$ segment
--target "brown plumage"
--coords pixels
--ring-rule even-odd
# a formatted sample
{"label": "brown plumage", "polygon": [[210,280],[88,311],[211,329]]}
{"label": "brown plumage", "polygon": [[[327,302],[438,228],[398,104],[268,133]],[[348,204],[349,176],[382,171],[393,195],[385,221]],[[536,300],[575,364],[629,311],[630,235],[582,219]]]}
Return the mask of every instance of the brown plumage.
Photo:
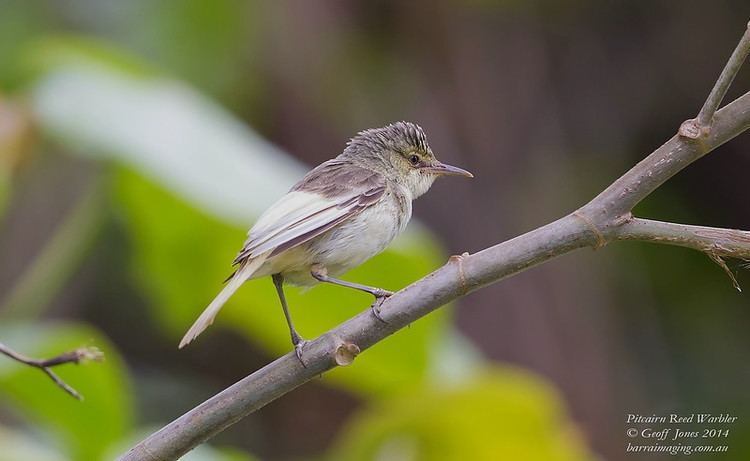
{"label": "brown plumage", "polygon": [[363,131],[351,140],[341,155],[318,166],[302,178],[290,191],[263,214],[249,232],[248,238],[234,261],[237,268],[224,288],[199,317],[181,341],[180,347],[185,346],[210,325],[223,304],[246,280],[271,275],[278,292],[296,352],[301,361],[304,341],[294,328],[287,308],[283,290],[283,282],[301,285],[311,285],[318,282],[332,283],[365,291],[376,296],[373,312],[377,315],[380,300],[392,293],[382,289],[333,278],[359,265],[384,249],[406,226],[411,216],[411,201],[426,192],[437,177],[443,175],[472,176],[464,170],[443,164],[435,159],[422,129],[413,123],[398,122],[382,128]]}

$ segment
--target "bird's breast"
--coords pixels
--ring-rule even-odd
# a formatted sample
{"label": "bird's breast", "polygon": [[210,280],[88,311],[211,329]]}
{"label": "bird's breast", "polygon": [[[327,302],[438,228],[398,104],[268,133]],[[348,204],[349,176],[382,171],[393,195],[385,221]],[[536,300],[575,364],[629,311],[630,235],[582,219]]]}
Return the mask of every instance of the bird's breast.
{"label": "bird's breast", "polygon": [[287,250],[268,260],[257,273],[258,277],[281,272],[287,282],[295,285],[306,286],[314,285],[316,281],[310,274],[310,269],[313,264],[323,264],[331,276],[338,276],[363,263],[370,258],[381,252],[406,228],[411,216],[411,200],[404,195],[389,191],[378,202],[366,208],[359,213],[328,231],[294,248]]}
{"label": "bird's breast", "polygon": [[326,266],[331,274],[341,274],[361,264],[373,256],[383,251],[405,228],[411,216],[411,201],[407,199],[402,199],[396,194],[388,193],[376,204],[370,207],[318,238],[313,240],[310,248],[317,258],[317,262]]}

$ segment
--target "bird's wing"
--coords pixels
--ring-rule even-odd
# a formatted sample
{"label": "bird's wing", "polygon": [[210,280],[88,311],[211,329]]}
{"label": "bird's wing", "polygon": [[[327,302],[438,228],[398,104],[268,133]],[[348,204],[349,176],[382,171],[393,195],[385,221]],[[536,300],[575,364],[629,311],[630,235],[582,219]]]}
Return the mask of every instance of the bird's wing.
{"label": "bird's wing", "polygon": [[250,231],[248,238],[234,262],[236,264],[259,255],[270,251],[268,258],[308,241],[350,218],[378,201],[384,195],[386,188],[385,178],[379,174],[344,161],[334,159],[324,163],[309,173],[286,195],[268,209],[259,219]]}

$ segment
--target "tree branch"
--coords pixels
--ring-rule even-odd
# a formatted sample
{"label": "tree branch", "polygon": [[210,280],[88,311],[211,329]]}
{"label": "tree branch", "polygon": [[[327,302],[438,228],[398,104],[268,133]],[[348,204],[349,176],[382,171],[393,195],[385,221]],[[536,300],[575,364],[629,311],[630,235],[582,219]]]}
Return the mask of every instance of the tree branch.
{"label": "tree branch", "polygon": [[84,399],[77,391],[67,384],[52,371],[51,367],[57,366],[62,364],[71,363],[78,364],[82,362],[91,360],[98,361],[102,360],[103,356],[101,352],[95,347],[82,347],[72,351],[69,351],[49,359],[33,359],[25,356],[15,351],[4,344],[0,342],[0,353],[1,353],[19,362],[42,370],[51,380],[71,396],[79,400]]}
{"label": "tree branch", "polygon": [[308,344],[305,349],[306,368],[302,366],[293,352],[288,353],[196,407],[144,440],[120,457],[119,461],[174,460],[242,418],[333,367],[350,363],[357,354],[441,306],[461,296],[558,256],[583,247],[597,248],[616,240],[642,240],[685,246],[703,251],[722,262],[722,256],[747,259],[750,252],[750,239],[747,232],[666,223],[632,218],[632,208],[670,178],[695,160],[750,128],[750,92],[713,114],[750,47],[750,35],[746,32],[704,106],[704,116],[714,120],[707,129],[700,129],[696,137],[684,135],[682,126],[679,133],[618,179],[584,207],[562,218],[512,239],[471,255],[452,256],[444,266],[393,295],[381,307],[381,315],[387,323],[381,322],[368,310],[340,325]]}
{"label": "tree branch", "polygon": [[670,223],[646,219],[634,218],[619,227],[614,233],[614,237],[618,240],[637,240],[685,247],[690,248],[720,257],[729,257],[746,260],[750,260],[750,232],[739,230]]}

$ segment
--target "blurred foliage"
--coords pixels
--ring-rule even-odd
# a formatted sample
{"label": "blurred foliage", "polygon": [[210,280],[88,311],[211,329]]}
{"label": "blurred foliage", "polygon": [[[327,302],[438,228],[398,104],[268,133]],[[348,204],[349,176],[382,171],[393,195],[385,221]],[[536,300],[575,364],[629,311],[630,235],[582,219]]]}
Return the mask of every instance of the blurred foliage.
{"label": "blurred foliage", "polygon": [[[88,343],[106,350],[106,363],[60,368],[60,374],[87,398],[75,403],[39,372],[0,358],[0,459],[73,460],[110,459],[215,388],[245,372],[245,357],[231,352],[215,358],[226,375],[214,376],[203,339],[179,354],[171,348],[218,289],[253,219],[305,172],[306,166],[256,133],[258,127],[312,162],[353,126],[412,116],[434,127],[435,144],[488,173],[466,187],[441,185],[418,211],[438,225],[451,248],[476,249],[544,221],[552,214],[579,204],[668,136],[704,95],[694,88],[708,88],[744,25],[737,1],[687,5],[676,14],[668,2],[599,5],[595,2],[470,1],[435,4],[404,2],[287,3],[234,0],[33,1],[0,0],[0,218],[10,215],[27,167],[54,157],[83,156],[97,167],[95,187],[57,221],[28,264],[8,263],[23,270],[3,298],[0,339],[26,354],[42,358]],[[593,444],[621,456],[616,426],[625,404],[654,410],[701,405],[746,415],[750,410],[741,366],[748,351],[746,303],[719,269],[700,254],[678,249],[635,244],[611,247],[579,267],[556,262],[502,284],[508,291],[483,290],[467,298],[462,327],[472,338],[455,333],[452,311],[442,309],[362,354],[351,367],[327,373],[322,383],[337,387],[320,402],[283,400],[244,421],[236,445],[300,459],[593,459],[555,390],[540,377],[489,365],[473,341],[494,356],[540,369],[563,388]],[[747,228],[742,199],[734,197],[745,166],[742,156],[703,158],[697,173],[686,170],[635,210],[642,216]],[[281,309],[269,280],[257,280],[240,289],[205,335],[251,342],[252,360],[263,360],[291,350]],[[119,264],[106,264],[111,279],[132,277],[128,292],[110,291],[136,313],[114,314],[96,330],[65,309],[49,309],[56,296],[72,289],[97,293],[74,276],[82,262],[110,256],[89,252],[97,238],[118,245]],[[345,277],[396,290],[444,262],[443,244],[418,222],[389,250]],[[370,296],[331,286],[319,286],[307,292],[288,289],[291,310],[302,334],[310,339],[369,306]],[[300,438],[296,424],[310,408],[318,408],[312,424],[327,423],[340,430],[330,450],[323,440],[318,453],[298,455],[286,446]],[[202,446],[184,459],[224,461],[256,459],[236,450]],[[172,408],[140,387],[150,377],[153,388],[199,389]],[[749,451],[746,421],[735,426],[731,447],[738,460]],[[47,325],[46,316],[74,317],[70,323],[42,326],[8,322],[10,316]],[[114,338],[133,367],[126,369],[104,333]],[[464,208],[460,223],[442,210],[446,203]],[[113,235],[98,235],[103,219]],[[700,21],[702,34],[684,33]],[[142,347],[141,328],[152,336]],[[19,231],[35,234],[35,224]]]}
{"label": "blurred foliage", "polygon": [[[85,39],[60,37],[27,43],[19,74],[41,133],[69,151],[99,160],[110,169],[111,194],[98,194],[125,226],[130,247],[129,269],[164,331],[175,343],[208,301],[216,294],[251,220],[303,173],[303,167],[188,86],[167,78],[115,48]],[[498,452],[496,430],[504,432],[503,448],[523,454],[522,446],[531,446],[536,454],[558,452],[556,459],[568,459],[573,447],[556,396],[537,380],[497,370],[479,380],[465,383],[454,373],[448,381],[461,386],[451,390],[432,388],[434,380],[452,372],[434,364],[437,343],[447,343],[450,312],[443,308],[362,355],[353,366],[327,374],[325,380],[370,400],[372,408],[399,408],[390,418],[374,410],[363,413],[339,440],[338,459],[361,459],[375,442],[403,431],[403,437],[419,437],[419,449],[433,456],[450,448],[454,455],[468,447],[476,460]],[[46,328],[6,324],[0,337],[32,356],[47,356],[85,344],[95,344],[106,352],[107,363],[59,370],[62,377],[87,397],[83,404],[56,390],[39,372],[7,361],[0,362],[0,391],[12,398],[14,410],[51,435],[74,460],[101,459],[123,449],[136,438],[132,410],[134,406],[128,375],[115,351],[101,334],[82,324]],[[274,356],[290,350],[288,334],[272,283],[262,280],[249,282],[227,305],[217,323],[233,329]],[[425,228],[416,223],[393,247],[347,277],[395,290],[435,269],[445,258],[438,244]],[[305,336],[312,338],[369,306],[371,296],[333,286],[319,286],[305,294],[290,288],[288,296],[296,323]],[[203,447],[185,459],[226,460],[251,459],[244,455]],[[27,277],[23,293],[47,289],[43,305],[49,297],[53,276],[44,271],[39,277]],[[451,349],[453,363],[476,363],[483,368],[469,345]],[[499,413],[517,422],[513,431],[490,424]],[[52,245],[80,255],[82,248],[66,241]],[[469,430],[468,421],[487,417],[483,431]],[[52,265],[64,273],[72,271],[70,265]],[[25,313],[30,303],[17,303]],[[448,430],[453,421],[462,430]],[[22,437],[12,443],[23,449]],[[434,411],[446,412],[437,420]]]}
{"label": "blurred foliage", "polygon": [[9,192],[10,186],[9,174],[4,170],[0,166],[0,217],[4,210]]}
{"label": "blurred foliage", "polygon": [[391,459],[397,460],[432,461],[472,460],[581,461],[594,458],[589,455],[579,435],[564,413],[559,395],[547,383],[528,373],[508,368],[488,368],[483,373],[452,387],[430,386],[409,392],[405,392],[389,399],[372,403],[352,419],[333,450],[333,459],[340,460]]}
{"label": "blurred foliage", "polygon": [[12,177],[29,155],[30,146],[33,141],[33,132],[30,112],[20,103],[11,99],[0,90],[0,217],[2,217],[5,207],[12,189]]}
{"label": "blurred foliage", "polygon": [[69,280],[88,252],[98,235],[98,231],[104,219],[107,204],[102,193],[102,185],[94,181],[75,206],[69,211],[64,220],[57,228],[31,264],[18,279],[10,292],[6,294],[2,307],[6,318],[29,320],[39,316]]}
{"label": "blurred foliage", "polygon": [[0,461],[67,461],[67,458],[60,451],[44,445],[40,444],[38,438],[35,438],[23,432],[10,429],[4,426],[0,426],[0,453]]}
{"label": "blurred foliage", "polygon": [[28,53],[23,61],[33,84],[28,91],[34,113],[44,133],[75,153],[101,160],[113,160],[128,166],[172,191],[204,212],[243,227],[288,189],[305,171],[300,163],[265,140],[227,111],[193,89],[178,81],[166,78],[116,48],[81,38],[57,38],[39,40],[28,45]]}
{"label": "blurred foliage", "polygon": [[78,36],[60,35],[34,39],[26,43],[20,56],[15,70],[19,78],[19,82],[28,89],[30,85],[37,85],[39,79],[44,79],[63,69],[72,69],[81,68],[93,72],[100,68],[109,69],[132,79],[155,77],[157,72],[142,61],[131,55],[117,52],[114,48],[103,43]]}
{"label": "blurred foliage", "polygon": [[[131,49],[146,57],[151,62],[158,62],[162,69],[169,70],[186,81],[203,89],[212,95],[236,104],[241,101],[255,99],[259,88],[257,78],[246,70],[253,65],[261,51],[258,36],[264,26],[258,13],[262,3],[256,0],[219,0],[215,1],[193,0],[152,2],[147,0],[136,0],[123,7],[119,17],[123,23],[128,16],[138,20],[139,28],[130,30],[124,29],[117,32],[121,39],[129,43]],[[148,8],[149,15],[139,14],[144,8]]]}

